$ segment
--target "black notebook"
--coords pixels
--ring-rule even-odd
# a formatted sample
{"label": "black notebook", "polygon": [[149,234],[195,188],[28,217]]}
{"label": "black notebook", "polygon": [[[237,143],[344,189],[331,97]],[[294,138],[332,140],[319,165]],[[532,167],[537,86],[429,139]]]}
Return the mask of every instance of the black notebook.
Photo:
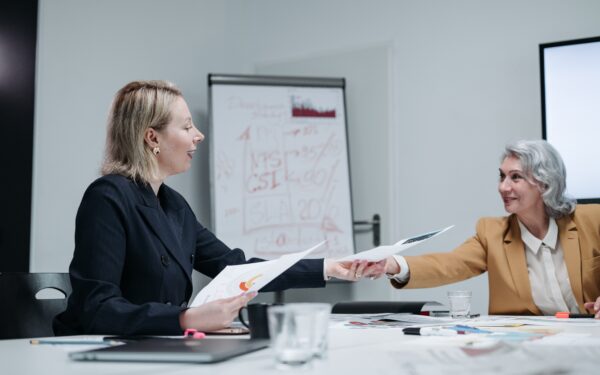
{"label": "black notebook", "polygon": [[231,339],[147,339],[115,346],[80,352],[69,353],[70,358],[76,360],[103,361],[128,361],[151,362],[178,362],[201,363],[210,363],[222,361],[237,356],[265,348],[269,345],[269,340]]}

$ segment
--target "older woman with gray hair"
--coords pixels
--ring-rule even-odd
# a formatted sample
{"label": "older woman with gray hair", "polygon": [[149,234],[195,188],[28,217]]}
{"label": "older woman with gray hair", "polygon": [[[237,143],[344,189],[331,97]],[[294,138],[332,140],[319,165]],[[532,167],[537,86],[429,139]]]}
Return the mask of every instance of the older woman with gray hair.
{"label": "older woman with gray hair", "polygon": [[560,311],[575,313],[593,312],[598,319],[600,314],[600,205],[579,205],[566,195],[566,171],[562,160],[555,148],[545,141],[520,141],[507,145],[501,159],[498,189],[509,217],[483,218],[478,221],[475,235],[451,252],[429,254],[418,256],[396,256],[386,259],[386,272],[395,288],[416,288],[433,287],[464,280],[487,271],[489,276],[489,314],[552,315]]}

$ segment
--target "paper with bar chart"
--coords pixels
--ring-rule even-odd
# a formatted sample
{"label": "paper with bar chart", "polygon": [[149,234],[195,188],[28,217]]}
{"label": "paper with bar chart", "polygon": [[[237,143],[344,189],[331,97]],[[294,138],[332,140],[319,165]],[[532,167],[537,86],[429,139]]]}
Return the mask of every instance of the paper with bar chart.
{"label": "paper with bar chart", "polygon": [[442,229],[429,232],[403,239],[393,245],[385,246],[381,246],[339,259],[342,261],[365,260],[375,262],[385,259],[390,256],[399,253],[440,234],[452,228],[454,225]]}
{"label": "paper with bar chart", "polygon": [[239,265],[227,266],[204,288],[197,295],[190,306],[195,307],[216,300],[236,296],[243,293],[257,291],[266,285],[300,260],[323,245],[327,241],[322,242],[304,251],[284,255],[274,260]]}

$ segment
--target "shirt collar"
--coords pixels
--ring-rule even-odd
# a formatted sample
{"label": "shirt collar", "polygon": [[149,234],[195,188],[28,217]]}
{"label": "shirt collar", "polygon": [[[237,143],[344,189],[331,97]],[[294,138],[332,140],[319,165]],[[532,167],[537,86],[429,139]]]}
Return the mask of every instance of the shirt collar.
{"label": "shirt collar", "polygon": [[521,237],[523,241],[530,250],[535,254],[537,254],[538,250],[542,244],[542,243],[552,250],[555,250],[556,248],[558,237],[558,227],[556,222],[554,218],[549,218],[549,224],[546,236],[541,240],[537,238],[529,232],[525,226],[518,220],[519,225],[521,233]]}

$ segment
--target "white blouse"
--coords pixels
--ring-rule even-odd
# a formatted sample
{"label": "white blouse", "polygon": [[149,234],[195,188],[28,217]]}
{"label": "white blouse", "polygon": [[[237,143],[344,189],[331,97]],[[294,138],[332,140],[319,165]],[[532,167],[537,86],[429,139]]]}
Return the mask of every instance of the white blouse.
{"label": "white blouse", "polygon": [[546,236],[541,240],[532,235],[523,224],[519,221],[521,236],[526,248],[527,265],[533,301],[544,315],[552,315],[560,311],[567,311],[573,313],[578,313],[579,309],[571,287],[569,277],[564,259],[564,251],[558,240],[558,227],[555,220],[551,218]]}

